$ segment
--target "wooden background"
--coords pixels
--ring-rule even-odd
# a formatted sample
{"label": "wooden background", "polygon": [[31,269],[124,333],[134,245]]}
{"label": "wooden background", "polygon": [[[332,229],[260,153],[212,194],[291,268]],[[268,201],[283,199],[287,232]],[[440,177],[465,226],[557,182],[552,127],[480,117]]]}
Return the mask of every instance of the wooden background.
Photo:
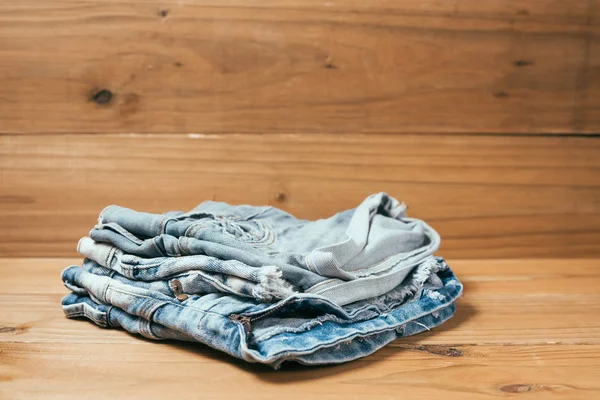
{"label": "wooden background", "polygon": [[409,204],[409,215],[426,219],[443,235],[442,255],[452,258],[583,257],[600,256],[600,7],[595,0],[376,0],[372,1],[260,0],[199,1],[187,0],[7,0],[0,9],[0,257],[75,256],[76,241],[92,227],[101,208],[112,203],[154,212],[189,208],[206,199],[243,203],[276,205],[304,218],[319,218],[356,205],[369,193],[386,191]]}

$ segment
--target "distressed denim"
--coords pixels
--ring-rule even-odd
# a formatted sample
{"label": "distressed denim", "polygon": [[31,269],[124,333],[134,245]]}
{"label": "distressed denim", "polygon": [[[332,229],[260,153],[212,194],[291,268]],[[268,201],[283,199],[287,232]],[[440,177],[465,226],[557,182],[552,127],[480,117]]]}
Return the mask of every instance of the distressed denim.
{"label": "distressed denim", "polygon": [[356,359],[372,353],[393,340],[434,328],[450,318],[455,312],[455,301],[462,291],[462,286],[442,259],[437,258],[434,262],[428,261],[424,267],[413,269],[401,284],[383,295],[341,306],[322,296],[312,293],[295,293],[277,303],[267,303],[234,294],[214,293],[187,296],[181,299],[173,297],[168,283],[135,281],[88,259],[83,268],[69,267],[63,271],[62,278],[66,286],[74,291],[63,299],[63,309],[68,318],[85,317],[104,327],[119,327],[155,340],[170,339],[200,342],[249,362],[259,362],[277,368],[286,360],[313,365],[339,363]]}
{"label": "distressed denim", "polygon": [[97,226],[78,245],[78,251],[86,257],[81,267],[72,266],[63,270],[62,281],[72,292],[62,300],[63,309],[68,318],[85,317],[104,327],[120,328],[157,340],[169,339],[200,342],[249,362],[263,363],[277,368],[286,360],[312,365],[339,363],[366,356],[393,340],[434,328],[450,318],[455,313],[455,302],[463,288],[443,259],[433,256],[440,243],[439,235],[423,221],[406,217],[405,206],[383,192],[368,197],[355,209],[339,213],[330,218],[316,221],[299,220],[284,211],[269,207],[235,206],[212,201],[203,203],[190,212],[146,213],[111,205],[101,212]]}
{"label": "distressed denim", "polygon": [[181,284],[183,293],[190,294],[202,294],[220,292],[252,297],[262,301],[272,301],[285,298],[295,292],[292,286],[281,278],[281,273],[275,266],[254,267],[246,265],[236,260],[222,260],[202,255],[178,257],[165,257],[146,259],[125,254],[119,248],[103,243],[94,242],[91,238],[82,238],[79,243],[78,250],[81,254],[87,257],[84,263],[84,267],[95,266],[95,271],[99,271],[98,266],[106,269],[103,274],[113,272],[121,276],[144,282],[161,282],[172,289],[172,283],[175,279]]}
{"label": "distressed denim", "polygon": [[[356,209],[339,213],[330,218],[316,221],[299,220],[284,211],[271,207],[235,206],[213,201],[204,202],[190,212],[173,212],[165,214],[150,214],[116,206],[109,206],[101,212],[98,225],[90,232],[91,241],[83,239],[78,248],[82,254],[103,266],[135,279],[154,279],[153,274],[189,271],[201,271],[208,275],[197,275],[196,282],[212,274],[220,274],[234,278],[233,286],[244,283],[251,285],[244,290],[260,300],[273,300],[286,298],[292,292],[315,294],[340,306],[385,294],[399,285],[415,268],[426,260],[439,248],[440,236],[423,221],[406,217],[406,206],[384,193],[368,196]],[[224,293],[230,293],[229,288],[225,288]]]}

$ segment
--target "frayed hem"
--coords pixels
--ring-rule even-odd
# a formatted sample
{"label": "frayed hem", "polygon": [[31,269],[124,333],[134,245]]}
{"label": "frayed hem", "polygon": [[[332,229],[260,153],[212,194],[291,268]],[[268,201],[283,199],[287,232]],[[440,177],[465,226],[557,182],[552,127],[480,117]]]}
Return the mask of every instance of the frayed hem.
{"label": "frayed hem", "polygon": [[295,293],[292,285],[282,278],[282,272],[275,266],[262,266],[258,274],[259,280],[257,285],[253,290],[253,296],[260,300],[271,301],[277,299],[284,299]]}
{"label": "frayed hem", "polygon": [[447,267],[434,257],[430,257],[416,267],[416,268],[408,282],[400,284],[405,286],[397,292],[384,295],[383,304],[395,301],[397,300],[402,302],[412,297],[415,298],[420,296],[426,282],[434,275],[440,271],[444,270]]}

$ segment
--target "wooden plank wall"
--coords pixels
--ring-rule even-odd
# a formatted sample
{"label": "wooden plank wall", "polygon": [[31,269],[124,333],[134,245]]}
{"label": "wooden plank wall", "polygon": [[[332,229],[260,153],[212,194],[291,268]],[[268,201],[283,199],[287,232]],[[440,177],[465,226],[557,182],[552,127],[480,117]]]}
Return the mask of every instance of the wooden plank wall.
{"label": "wooden plank wall", "polygon": [[190,208],[205,199],[276,205],[304,218],[319,218],[358,204],[368,194],[383,190],[409,203],[409,215],[425,219],[442,233],[442,255],[453,258],[582,257],[600,256],[600,7],[595,0],[447,0],[343,1],[287,0],[203,1],[181,0],[8,0],[0,10],[0,257],[74,256],[77,239],[91,228],[100,209],[112,203],[155,212]]}
{"label": "wooden plank wall", "polygon": [[379,132],[596,133],[600,126],[598,73],[600,64],[597,35],[600,12],[592,0],[377,0],[373,1],[259,0],[204,1],[179,0],[8,0],[0,11],[0,70],[2,131],[14,133],[135,132],[269,133],[290,132]]}

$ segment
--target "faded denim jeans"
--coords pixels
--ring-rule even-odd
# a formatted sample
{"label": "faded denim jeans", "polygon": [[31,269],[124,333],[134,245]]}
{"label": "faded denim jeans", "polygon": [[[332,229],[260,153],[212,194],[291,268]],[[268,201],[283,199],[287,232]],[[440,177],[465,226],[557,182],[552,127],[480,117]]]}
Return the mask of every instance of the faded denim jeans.
{"label": "faded denim jeans", "polygon": [[440,236],[422,221],[405,217],[406,207],[383,192],[368,197],[357,209],[342,212],[328,219],[313,221],[299,220],[281,210],[270,207],[236,206],[208,201],[186,213],[149,214],[111,205],[101,212],[98,225],[78,244],[78,251],[86,257],[81,268],[73,266],[63,270],[62,281],[73,293],[63,298],[63,309],[68,318],[85,317],[104,327],[118,327],[156,340],[171,339],[201,342],[246,361],[264,363],[277,368],[287,359],[307,364],[340,363],[368,355],[396,338],[407,336],[438,326],[455,314],[455,301],[462,291],[462,286],[443,259],[431,255],[439,248]]}
{"label": "faded denim jeans", "polygon": [[[412,270],[433,254],[439,248],[440,236],[423,221],[405,217],[406,206],[386,194],[381,193],[367,197],[357,209],[341,212],[330,218],[316,221],[299,220],[284,211],[271,207],[233,206],[224,203],[208,201],[187,213],[150,214],[115,206],[105,207],[99,218],[99,223],[90,233],[91,240],[83,239],[78,249],[82,254],[104,266],[136,279],[149,279],[176,271],[192,270],[216,273],[264,284],[255,290],[257,299],[284,298],[292,291],[317,294],[339,305],[343,305],[384,294],[400,284]],[[267,281],[271,282],[270,287],[264,287]]]}

